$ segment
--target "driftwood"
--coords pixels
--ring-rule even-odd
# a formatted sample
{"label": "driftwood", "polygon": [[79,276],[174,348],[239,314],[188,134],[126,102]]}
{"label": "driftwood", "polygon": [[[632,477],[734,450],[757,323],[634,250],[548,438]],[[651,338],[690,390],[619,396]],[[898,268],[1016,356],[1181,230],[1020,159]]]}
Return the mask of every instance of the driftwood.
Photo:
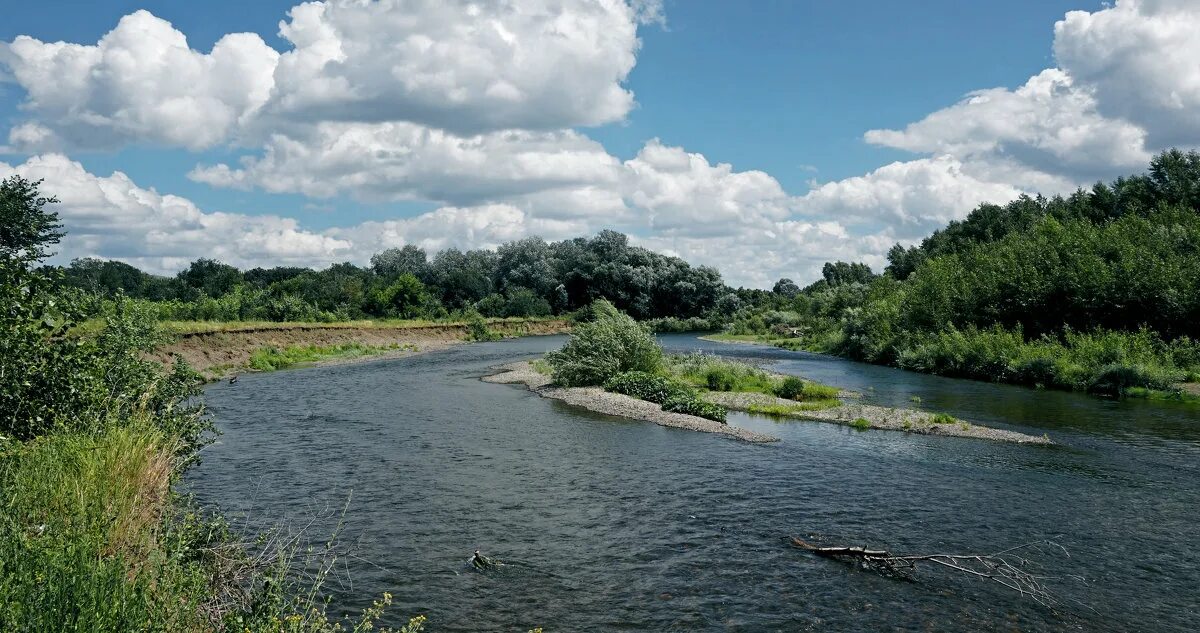
{"label": "driftwood", "polygon": [[989,554],[935,554],[897,555],[885,550],[868,549],[861,547],[830,547],[820,546],[793,536],[792,544],[822,557],[855,561],[870,569],[891,577],[910,579],[918,563],[931,563],[1001,585],[1048,607],[1059,601],[1041,582],[1051,577],[1036,575],[1026,570],[1032,564],[1021,553],[1046,545],[1052,546],[1066,552],[1061,546],[1051,542],[1040,542],[1028,543]]}

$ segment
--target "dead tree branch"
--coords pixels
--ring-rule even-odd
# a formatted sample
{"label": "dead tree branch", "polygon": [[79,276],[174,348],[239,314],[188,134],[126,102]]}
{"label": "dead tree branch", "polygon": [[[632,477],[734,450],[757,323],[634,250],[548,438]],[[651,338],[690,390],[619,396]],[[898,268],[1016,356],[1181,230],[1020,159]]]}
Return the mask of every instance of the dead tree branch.
{"label": "dead tree branch", "polygon": [[1021,554],[1031,551],[1041,551],[1041,547],[1053,547],[1067,552],[1059,545],[1050,541],[1027,543],[989,554],[934,554],[896,555],[884,550],[874,550],[861,547],[826,547],[817,545],[796,537],[792,537],[792,544],[818,556],[859,562],[865,567],[888,576],[911,579],[918,563],[930,563],[1001,585],[1045,606],[1052,606],[1060,601],[1046,588],[1042,582],[1054,577],[1039,575],[1029,571],[1034,565]]}

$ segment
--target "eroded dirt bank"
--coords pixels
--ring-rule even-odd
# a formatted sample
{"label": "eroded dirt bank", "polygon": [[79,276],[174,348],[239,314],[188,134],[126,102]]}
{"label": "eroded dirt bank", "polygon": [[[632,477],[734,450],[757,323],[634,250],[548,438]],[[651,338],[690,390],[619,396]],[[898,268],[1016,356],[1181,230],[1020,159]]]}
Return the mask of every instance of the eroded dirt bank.
{"label": "eroded dirt bank", "polygon": [[[305,345],[324,346],[354,343],[381,347],[394,345],[403,347],[367,359],[409,355],[440,349],[466,341],[468,334],[467,326],[456,324],[397,326],[348,327],[331,324],[330,326],[310,325],[290,327],[284,325],[266,328],[252,327],[214,332],[188,333],[178,335],[175,341],[157,350],[155,358],[168,363],[176,355],[184,359],[195,369],[211,377],[216,377],[243,369],[255,351],[264,347],[282,348]],[[507,322],[489,323],[489,329],[504,336],[546,335],[564,333],[570,330],[570,324],[564,320],[549,321]]]}

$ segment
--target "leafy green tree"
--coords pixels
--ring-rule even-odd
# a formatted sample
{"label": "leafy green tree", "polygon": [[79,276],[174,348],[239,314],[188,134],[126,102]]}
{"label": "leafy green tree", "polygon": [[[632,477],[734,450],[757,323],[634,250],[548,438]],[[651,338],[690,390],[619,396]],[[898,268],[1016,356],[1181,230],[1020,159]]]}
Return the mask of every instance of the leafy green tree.
{"label": "leafy green tree", "polygon": [[396,278],[394,282],[382,291],[381,302],[386,309],[388,315],[403,318],[415,318],[423,313],[429,299],[425,286],[412,273],[405,273]]}
{"label": "leafy green tree", "polygon": [[422,248],[409,244],[399,248],[390,248],[373,255],[370,260],[371,268],[377,275],[389,279],[406,274],[410,274],[421,280],[425,280],[429,273],[429,266],[426,253]]}
{"label": "leafy green tree", "polygon": [[219,297],[229,292],[244,281],[241,271],[233,266],[208,258],[202,258],[193,262],[185,269],[178,274],[177,278],[187,286],[201,292],[210,297]]}
{"label": "leafy green tree", "polygon": [[790,299],[796,296],[800,291],[800,287],[793,281],[789,278],[782,278],[773,285],[772,292],[774,293]]}
{"label": "leafy green tree", "polygon": [[43,181],[30,181],[19,176],[12,176],[0,182],[0,258],[25,262],[40,261],[48,255],[47,247],[59,243],[64,234],[61,230],[62,226],[57,213],[44,208],[59,201],[55,198],[41,195],[39,188]]}

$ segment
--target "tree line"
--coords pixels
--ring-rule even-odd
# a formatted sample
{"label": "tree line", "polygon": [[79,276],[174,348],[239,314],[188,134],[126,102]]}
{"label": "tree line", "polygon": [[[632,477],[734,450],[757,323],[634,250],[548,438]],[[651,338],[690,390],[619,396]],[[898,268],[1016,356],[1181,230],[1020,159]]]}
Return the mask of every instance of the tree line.
{"label": "tree line", "polygon": [[505,243],[494,251],[445,249],[432,257],[413,244],[376,253],[367,267],[342,262],[322,270],[294,267],[241,269],[210,259],[198,259],[174,276],[156,276],[119,261],[79,258],[59,270],[63,285],[110,299],[119,295],[155,302],[164,320],[200,320],[334,321],[367,318],[439,318],[472,310],[489,317],[535,317],[568,313],[603,298],[638,319],[701,317],[723,304],[730,312],[737,301],[715,268],[694,265],[629,244],[625,234],[604,230],[594,237],[551,242],[535,237]]}
{"label": "tree line", "polygon": [[771,299],[739,314],[732,326],[735,332],[777,335],[794,346],[842,354],[856,359],[934,373],[1119,394],[1140,388],[1167,388],[1200,372],[1200,293],[1200,153],[1169,150],[1153,158],[1146,173],[1128,176],[1065,196],[1023,196],[1005,205],[981,204],[963,220],[951,222],[913,247],[893,246],[884,273],[876,274],[863,264],[827,263],[822,279],[802,290],[786,278],[775,285]]}

